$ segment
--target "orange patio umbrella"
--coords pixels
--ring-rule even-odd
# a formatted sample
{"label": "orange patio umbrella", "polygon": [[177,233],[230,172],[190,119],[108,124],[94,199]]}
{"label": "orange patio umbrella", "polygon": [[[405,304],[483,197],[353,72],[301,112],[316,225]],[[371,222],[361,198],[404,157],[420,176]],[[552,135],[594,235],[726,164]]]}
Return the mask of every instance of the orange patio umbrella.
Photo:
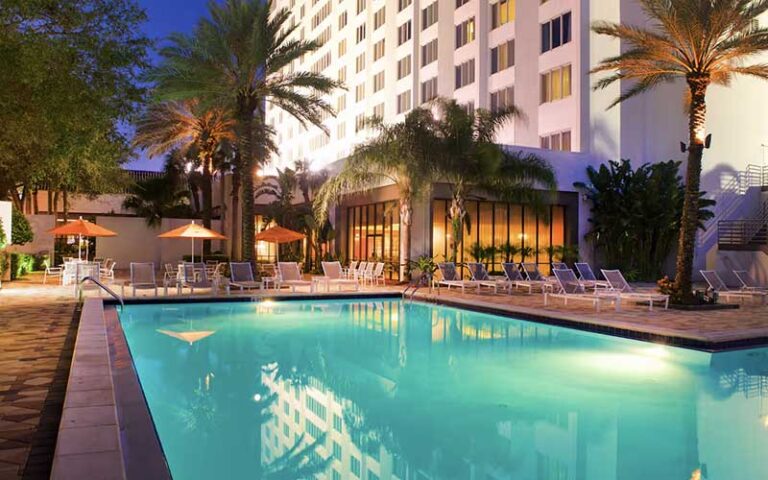
{"label": "orange patio umbrella", "polygon": [[[78,260],[81,256],[81,241],[83,237],[110,237],[117,236],[117,233],[88,221],[80,217],[78,220],[70,221],[58,227],[48,230],[48,232],[56,236],[78,236]],[[89,257],[89,245],[87,245],[86,257]]]}
{"label": "orange patio umbrella", "polygon": [[192,223],[177,228],[161,234],[157,237],[162,238],[190,238],[192,242],[192,262],[194,262],[194,239],[215,239],[222,240],[227,238],[227,237],[219,233],[204,227],[192,221]]}
{"label": "orange patio umbrella", "polygon": [[[306,238],[306,235],[280,226],[274,226],[257,234],[254,238],[257,241],[264,241],[277,244],[294,242]],[[276,250],[277,261],[279,262],[279,247]]]}

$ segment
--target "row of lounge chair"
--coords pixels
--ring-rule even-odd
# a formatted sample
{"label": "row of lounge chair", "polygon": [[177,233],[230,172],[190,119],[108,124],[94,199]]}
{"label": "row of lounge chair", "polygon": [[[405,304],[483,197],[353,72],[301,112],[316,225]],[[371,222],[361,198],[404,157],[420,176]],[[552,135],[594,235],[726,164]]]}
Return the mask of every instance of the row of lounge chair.
{"label": "row of lounge chair", "polygon": [[[246,262],[229,262],[230,276],[228,280],[217,274],[210,278],[204,263],[183,263],[180,279],[172,279],[166,275],[162,285],[167,293],[167,287],[175,285],[179,294],[187,287],[193,295],[195,290],[208,289],[215,294],[223,287],[228,294],[233,287],[240,290],[263,289],[270,283],[277,289],[288,287],[292,292],[296,292],[298,288],[305,287],[311,292],[323,284],[328,292],[335,285],[340,292],[343,287],[351,287],[357,292],[361,283],[355,278],[346,278],[339,262],[322,262],[324,275],[315,277],[310,280],[304,280],[297,262],[278,262],[276,278],[256,280],[251,264]],[[153,290],[157,296],[159,286],[157,282],[154,263],[130,263],[130,278],[128,284],[134,296],[137,290]],[[126,285],[122,285],[124,294]]]}
{"label": "row of lounge chair", "polygon": [[718,273],[712,270],[701,270],[700,272],[707,283],[710,290],[716,292],[718,296],[728,301],[732,299],[739,301],[744,301],[748,299],[760,301],[764,305],[768,296],[768,287],[759,285],[747,271],[739,270],[733,270],[734,277],[740,282],[741,287],[737,289],[733,289],[727,286]]}
{"label": "row of lounge chair", "polygon": [[598,312],[604,303],[611,303],[620,311],[621,300],[648,303],[650,311],[657,304],[663,304],[665,309],[669,306],[669,296],[657,293],[636,291],[627,281],[619,270],[601,270],[605,280],[598,280],[588,263],[576,263],[579,277],[563,263],[554,263],[552,271],[555,277],[549,278],[542,275],[536,263],[502,263],[504,277],[491,277],[482,263],[468,263],[471,280],[464,280],[453,262],[444,262],[437,265],[442,278],[433,280],[435,286],[445,286],[449,289],[458,288],[464,293],[467,288],[476,288],[478,292],[484,287],[492,289],[495,294],[501,287],[509,293],[516,289],[527,290],[529,294],[536,292],[543,293],[545,306],[553,299],[562,299],[567,306],[569,301],[590,302]]}

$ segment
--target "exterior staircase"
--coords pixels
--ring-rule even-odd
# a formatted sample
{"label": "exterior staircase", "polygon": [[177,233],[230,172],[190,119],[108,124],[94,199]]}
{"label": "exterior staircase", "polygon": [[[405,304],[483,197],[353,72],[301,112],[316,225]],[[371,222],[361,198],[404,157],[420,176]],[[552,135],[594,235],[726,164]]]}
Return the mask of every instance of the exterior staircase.
{"label": "exterior staircase", "polygon": [[[745,251],[762,251],[768,254],[768,168],[749,165],[746,170],[737,174],[724,184],[722,188],[710,196],[717,202],[714,209],[715,216],[706,225],[706,230],[699,234],[699,247],[712,246],[716,237],[718,250]],[[754,196],[747,199],[750,188]]]}

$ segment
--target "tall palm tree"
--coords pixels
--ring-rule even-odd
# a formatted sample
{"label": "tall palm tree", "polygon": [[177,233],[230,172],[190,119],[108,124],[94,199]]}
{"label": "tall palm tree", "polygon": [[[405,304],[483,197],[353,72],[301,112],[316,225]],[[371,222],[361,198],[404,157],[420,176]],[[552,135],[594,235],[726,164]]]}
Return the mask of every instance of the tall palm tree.
{"label": "tall palm tree", "polygon": [[[205,228],[211,228],[213,196],[212,188],[217,159],[221,159],[221,155],[217,155],[223,144],[235,140],[235,122],[224,109],[218,108],[203,109],[196,99],[181,101],[168,101],[151,105],[137,122],[134,144],[140,148],[144,148],[151,157],[172,151],[176,151],[192,163],[193,170],[198,171],[202,178],[200,184],[202,195],[202,220]],[[204,254],[210,254],[210,239],[204,242]]]}
{"label": "tall palm tree", "polygon": [[700,178],[705,137],[706,99],[707,88],[712,84],[728,86],[735,76],[742,75],[768,79],[768,63],[747,64],[748,60],[768,50],[768,29],[758,26],[758,17],[768,9],[768,0],[638,0],[652,23],[648,28],[607,22],[598,22],[593,25],[594,32],[621,40],[626,47],[620,55],[602,60],[591,73],[610,72],[609,76],[600,79],[595,85],[594,89],[603,89],[619,81],[631,81],[630,86],[622,92],[609,108],[666,82],[684,78],[688,88],[689,139],[685,194],[676,264],[675,292],[678,301],[691,302],[693,298],[691,285],[696,233],[699,221]]}
{"label": "tall palm tree", "polygon": [[489,194],[504,201],[525,203],[540,211],[546,202],[549,192],[554,192],[557,186],[555,173],[549,164],[533,154],[513,153],[506,151],[494,141],[498,132],[512,118],[522,117],[522,113],[514,107],[493,111],[478,109],[471,113],[453,99],[438,98],[435,103],[437,110],[437,127],[442,144],[441,152],[435,157],[440,166],[443,179],[452,185],[452,197],[449,213],[452,229],[452,253],[455,260],[458,254],[458,246],[462,243],[464,231],[468,226],[467,199],[472,192]]}
{"label": "tall palm tree", "polygon": [[157,94],[162,98],[198,98],[207,103],[225,105],[231,107],[238,124],[239,179],[243,185],[242,258],[252,259],[254,252],[254,181],[255,169],[266,160],[267,149],[262,147],[267,137],[255,137],[253,132],[267,130],[254,128],[254,123],[263,123],[264,106],[269,103],[293,116],[302,126],[313,125],[325,130],[322,124],[324,114],[334,114],[333,110],[324,97],[339,86],[337,82],[319,73],[292,70],[292,62],[318,49],[318,42],[295,39],[298,25],[291,26],[290,13],[287,9],[273,9],[272,1],[250,0],[227,0],[221,3],[209,2],[209,18],[201,19],[191,36],[180,34],[170,35],[170,45],[160,51],[163,61],[148,77],[157,84]]}
{"label": "tall palm tree", "polygon": [[371,140],[356,147],[353,153],[346,161],[341,171],[326,182],[320,189],[314,202],[317,220],[322,223],[327,217],[327,212],[331,202],[342,195],[367,190],[387,184],[395,184],[399,194],[400,232],[400,279],[407,279],[410,261],[411,227],[414,200],[426,194],[437,176],[437,171],[433,156],[438,147],[438,139],[435,133],[433,116],[428,110],[417,108],[408,113],[402,122],[389,125],[384,124],[380,119],[371,119],[369,124],[377,133]]}
{"label": "tall palm tree", "polygon": [[123,207],[133,211],[138,215],[145,218],[147,225],[154,228],[160,227],[163,218],[167,218],[177,215],[189,216],[190,208],[186,202],[187,192],[176,187],[172,179],[167,176],[162,176],[147,179],[130,186],[128,190],[128,194],[123,203]]}

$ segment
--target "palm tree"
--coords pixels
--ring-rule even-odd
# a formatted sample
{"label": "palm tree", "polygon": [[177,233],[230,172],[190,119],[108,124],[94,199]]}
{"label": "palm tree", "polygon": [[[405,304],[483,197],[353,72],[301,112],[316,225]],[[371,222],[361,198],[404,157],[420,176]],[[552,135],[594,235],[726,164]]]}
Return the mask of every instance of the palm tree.
{"label": "palm tree", "polygon": [[298,182],[298,186],[302,193],[303,199],[306,204],[311,204],[313,196],[322,185],[328,178],[328,174],[327,170],[314,171],[310,162],[306,160],[299,160],[294,163],[294,170],[296,174]]}
{"label": "palm tree", "polygon": [[458,254],[458,245],[462,243],[464,229],[469,226],[466,201],[472,190],[495,196],[504,201],[527,203],[540,212],[549,192],[554,192],[557,186],[555,174],[550,165],[533,154],[510,153],[494,142],[496,134],[509,120],[523,115],[514,107],[493,111],[478,109],[472,114],[454,100],[441,98],[436,100],[439,134],[442,141],[442,149],[436,159],[440,164],[444,179],[451,184],[452,196],[449,212],[452,228],[452,250],[454,260]]}
{"label": "palm tree", "polygon": [[[234,128],[235,122],[224,109],[218,108],[205,109],[200,106],[198,101],[194,99],[183,101],[168,101],[151,105],[137,123],[134,145],[146,149],[150,157],[176,150],[187,159],[193,166],[192,170],[199,171],[201,178],[200,184],[202,195],[202,221],[205,228],[211,228],[213,196],[212,189],[214,174],[217,169],[216,160],[221,159],[221,155],[217,155],[224,143],[235,140]],[[204,245],[204,254],[210,254],[210,240],[205,240]]]}
{"label": "palm tree", "polygon": [[161,225],[162,219],[180,215],[188,216],[190,212],[189,207],[186,203],[187,195],[186,191],[176,188],[172,179],[166,176],[161,176],[144,180],[129,187],[127,196],[123,203],[124,208],[134,211],[137,215],[145,218],[148,226],[156,228]]}
{"label": "palm tree", "polygon": [[400,279],[406,279],[410,265],[410,251],[412,216],[414,200],[426,194],[437,176],[437,166],[433,158],[439,144],[432,115],[428,110],[417,108],[407,114],[402,122],[386,126],[380,119],[370,119],[369,124],[377,133],[371,140],[356,147],[353,153],[346,161],[341,171],[326,182],[320,189],[314,202],[317,219],[322,222],[326,219],[329,206],[332,201],[342,195],[367,190],[387,184],[395,184],[399,194],[400,234]]}
{"label": "palm tree", "polygon": [[[221,3],[209,2],[209,18],[201,19],[192,35],[174,34],[170,36],[170,45],[160,51],[163,61],[148,77],[156,82],[157,94],[160,98],[200,98],[204,103],[225,105],[232,109],[238,124],[238,175],[243,187],[242,258],[250,260],[254,254],[254,183],[255,169],[267,160],[265,144],[269,131],[257,128],[253,124],[264,124],[263,113],[267,102],[295,117],[302,126],[313,125],[326,131],[322,124],[324,114],[333,114],[333,110],[324,98],[340,84],[321,74],[304,71],[292,71],[292,63],[320,47],[316,42],[295,39],[298,25],[291,25],[289,12],[286,8],[274,9],[272,1],[250,0],[227,0]],[[253,134],[258,131],[264,132],[264,136],[257,137]]]}
{"label": "palm tree", "polygon": [[748,60],[768,50],[768,29],[759,27],[758,17],[768,9],[768,2],[761,0],[638,0],[652,24],[649,28],[605,22],[596,22],[592,28],[596,33],[622,40],[623,53],[603,60],[591,73],[610,72],[609,76],[601,79],[595,84],[594,89],[603,89],[619,81],[630,81],[631,85],[616,98],[609,108],[659,85],[679,78],[685,80],[688,88],[689,140],[684,205],[677,251],[675,290],[678,301],[693,302],[692,274],[696,232],[699,222],[700,179],[705,136],[706,98],[707,89],[712,84],[728,86],[735,76],[742,75],[768,79],[768,65],[763,63],[747,65]]}

